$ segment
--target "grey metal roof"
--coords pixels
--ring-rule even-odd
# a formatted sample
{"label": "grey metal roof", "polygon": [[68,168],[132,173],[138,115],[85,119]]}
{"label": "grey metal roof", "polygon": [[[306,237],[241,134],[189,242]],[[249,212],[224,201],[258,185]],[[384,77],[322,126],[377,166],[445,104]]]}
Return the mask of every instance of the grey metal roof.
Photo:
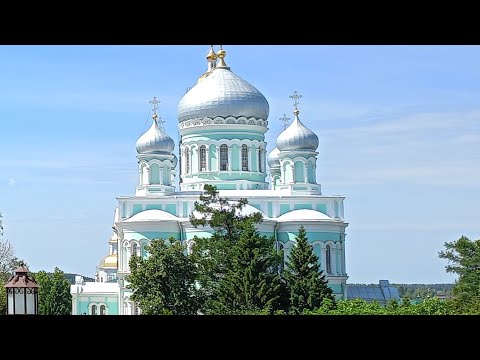
{"label": "grey metal roof", "polygon": [[196,85],[182,97],[178,105],[177,114],[179,123],[192,119],[209,117],[213,119],[218,116],[224,118],[229,116],[238,117],[243,116],[247,118],[253,117],[257,119],[267,120],[269,112],[269,105],[265,97],[253,86],[244,80],[227,68],[217,67],[210,75]]}
{"label": "grey metal roof", "polygon": [[152,125],[149,130],[142,135],[136,142],[136,149],[139,154],[170,154],[173,152],[175,145],[173,139],[161,129],[159,127],[157,121],[154,120]]}
{"label": "grey metal roof", "polygon": [[298,118],[298,111],[295,115],[294,121],[277,137],[276,144],[280,151],[301,150],[307,150],[314,151],[318,148],[319,140],[316,134],[305,126]]}
{"label": "grey metal roof", "polygon": [[347,284],[347,299],[359,298],[364,300],[368,302],[376,301],[381,304],[385,304],[387,302],[392,299],[400,300],[398,289],[390,285],[387,280],[381,280],[378,285],[357,285]]}

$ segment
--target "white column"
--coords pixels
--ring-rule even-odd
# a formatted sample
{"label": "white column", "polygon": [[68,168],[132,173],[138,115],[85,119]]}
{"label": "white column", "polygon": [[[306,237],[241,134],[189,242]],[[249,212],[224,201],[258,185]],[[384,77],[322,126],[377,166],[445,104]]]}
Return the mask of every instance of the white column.
{"label": "white column", "polygon": [[285,178],[286,166],[284,166],[281,162],[281,183],[284,184],[285,184]]}
{"label": "white column", "polygon": [[160,184],[163,185],[164,173],[164,168],[163,165],[160,169],[160,177],[159,181],[160,179]]}
{"label": "white column", "polygon": [[345,252],[345,241],[341,242],[341,251],[342,271],[342,275],[345,275],[346,273],[346,269]]}
{"label": "white column", "polygon": [[[243,171],[242,168],[242,147],[241,145],[237,147],[238,149],[237,156],[239,167],[239,171]],[[237,184],[237,188],[238,190],[238,186]]]}
{"label": "white column", "polygon": [[320,246],[321,248],[321,270],[323,270],[324,274],[328,275],[326,269],[326,248],[325,243],[322,242]]}
{"label": "white column", "polygon": [[337,274],[336,267],[336,255],[337,251],[336,249],[336,245],[334,242],[334,244],[330,246],[331,256],[330,255],[331,261],[331,273],[332,275],[336,275]]}
{"label": "white column", "polygon": [[139,169],[139,185],[142,186],[143,184],[143,175],[142,166],[140,166]]}
{"label": "white column", "polygon": [[210,171],[210,149],[209,145],[206,145],[206,170],[209,171]]}
{"label": "white column", "polygon": [[127,260],[125,265],[124,266],[125,270],[127,271],[131,270],[129,268],[129,262],[131,255],[131,244],[129,244],[126,248],[126,260]]}
{"label": "white column", "polygon": [[247,171],[253,171],[252,164],[252,156],[251,158],[252,149],[249,145],[247,148],[248,149],[247,153],[248,151],[248,157],[247,166],[248,164],[247,169],[248,167]]}
{"label": "white column", "polygon": [[337,242],[336,245],[335,249],[336,259],[336,264],[335,271],[337,275],[341,275],[341,270],[340,253],[340,242]]}
{"label": "white column", "polygon": [[221,168],[220,161],[220,146],[217,145],[216,147],[217,161],[217,169],[219,172]]}
{"label": "white column", "polygon": [[304,182],[307,183],[308,183],[308,165],[306,162],[304,165]]}
{"label": "white column", "polygon": [[257,163],[256,171],[259,172],[260,170],[260,165],[259,161],[260,155],[260,149],[259,146],[256,150],[256,165]]}
{"label": "white column", "polygon": [[313,177],[314,175],[313,179],[314,181],[312,182],[316,184],[316,167],[317,167],[315,163],[313,166]]}
{"label": "white column", "polygon": [[150,185],[150,167],[147,167],[146,169],[147,173],[146,171],[147,175],[147,179],[145,180],[147,180],[145,184],[143,185]]}
{"label": "white column", "polygon": [[228,166],[227,168],[230,172],[232,169],[231,165],[232,159],[232,148],[230,145],[228,148],[228,164],[227,162]]}

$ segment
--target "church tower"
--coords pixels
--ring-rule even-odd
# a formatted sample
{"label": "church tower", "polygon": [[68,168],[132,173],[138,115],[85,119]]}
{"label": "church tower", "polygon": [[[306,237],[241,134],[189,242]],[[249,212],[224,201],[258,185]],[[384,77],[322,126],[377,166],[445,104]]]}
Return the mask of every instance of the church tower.
{"label": "church tower", "polygon": [[187,92],[179,102],[177,113],[179,122],[181,167],[180,172],[180,191],[202,191],[205,184],[215,185],[219,190],[244,190],[267,189],[266,175],[266,148],[265,135],[268,123],[269,105],[264,96],[253,86],[230,70],[225,61],[226,51],[221,47],[216,54],[212,47],[207,56],[208,69],[200,78],[196,85]]}
{"label": "church tower", "polygon": [[[271,168],[272,186],[273,190],[289,190],[293,193],[300,194],[321,195],[321,186],[316,183],[316,164],[318,152],[316,151],[319,144],[319,140],[316,134],[305,126],[299,119],[298,100],[301,96],[294,90],[294,94],[290,96],[294,101],[294,121],[278,135],[276,142],[276,147],[269,155],[269,164]],[[285,115],[280,120],[284,121],[285,127],[288,119]]]}
{"label": "church tower", "polygon": [[157,115],[158,105],[161,102],[154,97],[150,102],[153,106],[153,122],[149,130],[142,135],[136,142],[139,176],[139,184],[136,190],[136,196],[161,195],[173,194],[175,190],[175,168],[177,164],[177,159],[173,152],[175,145],[173,140],[165,131],[163,125],[163,120]]}

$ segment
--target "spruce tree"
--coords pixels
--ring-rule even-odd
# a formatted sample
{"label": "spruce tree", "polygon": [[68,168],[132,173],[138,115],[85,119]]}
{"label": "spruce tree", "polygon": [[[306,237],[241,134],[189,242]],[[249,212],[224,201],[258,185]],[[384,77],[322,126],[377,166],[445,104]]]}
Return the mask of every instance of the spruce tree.
{"label": "spruce tree", "polygon": [[278,307],[280,285],[279,269],[281,258],[275,251],[274,238],[260,235],[252,220],[247,220],[239,226],[241,230],[238,241],[231,250],[231,267],[220,282],[216,299],[212,303],[213,312],[218,313],[233,314],[260,313],[264,311],[271,312]]}
{"label": "spruce tree", "polygon": [[302,224],[299,229],[299,232],[295,239],[296,243],[289,255],[284,273],[290,296],[290,314],[300,314],[305,310],[313,310],[319,308],[325,299],[329,299],[334,302],[333,292],[329,287],[322,270],[320,268],[318,256],[313,252],[313,247],[308,241],[305,229]]}

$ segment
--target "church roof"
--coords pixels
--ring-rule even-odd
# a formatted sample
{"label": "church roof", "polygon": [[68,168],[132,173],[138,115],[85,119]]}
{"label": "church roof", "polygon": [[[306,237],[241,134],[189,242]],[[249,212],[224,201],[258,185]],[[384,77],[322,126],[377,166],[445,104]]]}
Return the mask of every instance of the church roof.
{"label": "church roof", "polygon": [[319,142],[318,136],[312,131],[305,126],[299,119],[298,114],[298,110],[295,110],[295,116],[294,121],[277,137],[276,144],[280,151],[284,151],[305,150],[314,151],[318,148]]}
{"label": "church roof", "polygon": [[309,209],[297,209],[299,210],[294,210],[286,213],[277,218],[277,221],[281,222],[296,221],[304,221],[327,220],[333,220],[332,218],[318,211],[313,210]]}
{"label": "church roof", "polygon": [[123,222],[134,222],[151,221],[172,220],[176,221],[180,219],[176,216],[162,210],[158,210],[154,209],[152,210],[148,210],[140,212],[126,220]]}
{"label": "church roof", "polygon": [[177,111],[178,119],[180,123],[191,119],[223,117],[224,118],[231,116],[261,119],[266,120],[269,113],[269,104],[265,97],[252,85],[234,73],[224,63],[225,52],[222,48],[217,54],[221,58],[220,64],[206,77],[183,96],[178,105]]}

